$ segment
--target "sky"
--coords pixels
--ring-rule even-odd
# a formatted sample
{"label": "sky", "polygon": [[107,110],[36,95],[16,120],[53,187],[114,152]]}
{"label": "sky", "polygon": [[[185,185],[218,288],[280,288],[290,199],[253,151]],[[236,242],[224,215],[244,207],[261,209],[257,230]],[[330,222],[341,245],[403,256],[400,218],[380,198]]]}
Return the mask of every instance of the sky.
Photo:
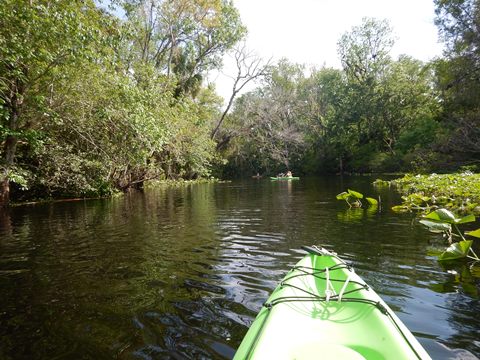
{"label": "sky", "polygon": [[[401,54],[406,54],[420,60],[427,61],[442,54],[443,46],[439,41],[437,28],[434,24],[434,7],[433,0],[234,0],[234,5],[239,10],[242,21],[248,30],[247,48],[265,59],[279,60],[284,57],[291,62],[319,67],[323,66],[341,68],[337,52],[337,43],[342,34],[361,24],[363,17],[370,17],[388,20],[393,29],[393,34],[396,41],[391,54],[395,59]],[[223,73],[212,73],[209,78],[211,82],[215,82],[218,93],[225,98],[230,97],[233,80],[224,74],[234,74],[232,61],[227,55],[224,59]]]}

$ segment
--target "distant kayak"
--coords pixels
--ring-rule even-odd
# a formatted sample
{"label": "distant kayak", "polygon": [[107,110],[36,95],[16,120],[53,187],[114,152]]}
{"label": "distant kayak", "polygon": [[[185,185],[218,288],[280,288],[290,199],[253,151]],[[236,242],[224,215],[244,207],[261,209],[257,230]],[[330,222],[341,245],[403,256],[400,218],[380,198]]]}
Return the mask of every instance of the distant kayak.
{"label": "distant kayak", "polygon": [[243,340],[235,355],[235,360],[252,359],[373,359],[409,360],[414,359],[432,359],[412,334],[376,292],[371,288],[354,272],[353,268],[342,260],[334,253],[322,248],[306,247],[308,254],[293,267],[264,304]]}
{"label": "distant kayak", "polygon": [[295,177],[291,176],[293,177],[270,177],[271,180],[298,180],[301,178],[299,177]]}

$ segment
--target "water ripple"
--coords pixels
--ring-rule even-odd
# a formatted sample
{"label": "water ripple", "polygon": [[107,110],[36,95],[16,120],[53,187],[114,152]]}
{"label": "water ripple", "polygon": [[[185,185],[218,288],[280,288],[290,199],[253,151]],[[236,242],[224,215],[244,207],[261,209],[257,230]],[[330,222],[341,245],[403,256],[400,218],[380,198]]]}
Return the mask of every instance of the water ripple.
{"label": "water ripple", "polygon": [[9,226],[0,228],[0,356],[9,359],[93,358],[144,359],[230,359],[263,303],[289,269],[304,255],[301,246],[316,244],[335,250],[384,298],[436,359],[456,358],[480,354],[479,283],[465,268],[444,269],[425,253],[432,235],[414,228],[411,216],[392,214],[385,203],[383,213],[346,210],[344,204],[335,201],[335,195],[348,187],[369,193],[374,191],[366,177],[341,180],[324,178],[287,184],[253,181],[224,184],[206,184],[182,188],[153,190],[144,194],[133,194],[117,199],[74,202],[14,208],[8,215]]}

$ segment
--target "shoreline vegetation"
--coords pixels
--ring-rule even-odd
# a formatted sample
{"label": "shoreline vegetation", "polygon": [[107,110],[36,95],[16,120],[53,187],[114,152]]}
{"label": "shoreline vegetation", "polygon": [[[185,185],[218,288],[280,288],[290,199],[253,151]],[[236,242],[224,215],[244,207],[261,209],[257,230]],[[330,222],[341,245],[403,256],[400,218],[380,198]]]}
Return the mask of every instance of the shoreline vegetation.
{"label": "shoreline vegetation", "polygon": [[[366,18],[338,38],[337,47],[341,68],[318,67],[312,68],[283,59],[273,62],[262,59],[246,46],[247,30],[232,0],[195,1],[121,0],[104,5],[95,0],[1,0],[0,5],[0,208],[34,199],[95,198],[142,188],[150,181],[162,179],[234,178],[259,174],[276,174],[290,171],[303,176],[327,174],[455,172],[467,166],[471,172],[480,172],[480,53],[476,50],[480,37],[480,17],[470,15],[480,13],[479,3],[475,1],[434,0],[435,21],[446,49],[442,57],[424,62],[407,55],[392,56],[396,33],[387,20]],[[222,99],[208,78],[211,71],[222,71],[222,59],[228,55],[236,62],[230,97]],[[243,91],[254,83],[256,87],[247,92]],[[459,204],[468,210],[472,203]]]}
{"label": "shoreline vegetation", "polygon": [[[378,174],[366,173],[344,174],[346,176],[397,176],[398,178],[388,180],[376,179],[373,183],[373,187],[393,187],[402,197],[402,204],[394,206],[392,210],[398,212],[425,212],[439,208],[446,208],[459,214],[472,213],[480,216],[480,174],[466,171],[461,173],[451,174],[438,174],[434,173],[425,175],[417,174],[384,173]],[[228,183],[232,181],[211,177],[191,180],[179,179],[152,180],[145,182],[143,188],[147,189],[163,187],[178,187],[209,183]],[[104,196],[35,199],[30,201],[12,202],[12,206],[29,205],[43,203],[77,201],[101,199],[120,196],[126,192],[117,191],[111,194]],[[339,173],[334,176],[343,176]]]}

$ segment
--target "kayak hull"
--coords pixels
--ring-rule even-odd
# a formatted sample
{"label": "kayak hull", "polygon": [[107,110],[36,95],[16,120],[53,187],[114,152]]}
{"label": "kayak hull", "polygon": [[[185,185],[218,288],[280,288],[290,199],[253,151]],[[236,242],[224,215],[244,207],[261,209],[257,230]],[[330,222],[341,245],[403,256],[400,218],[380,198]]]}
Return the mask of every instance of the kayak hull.
{"label": "kayak hull", "polygon": [[298,180],[301,178],[299,177],[295,177],[291,176],[293,177],[270,177],[271,180]]}
{"label": "kayak hull", "polygon": [[401,321],[374,291],[345,263],[332,253],[327,252],[323,255],[312,253],[307,255],[289,272],[264,305],[246,335],[236,353],[234,359],[339,359],[431,359],[427,353]]}

